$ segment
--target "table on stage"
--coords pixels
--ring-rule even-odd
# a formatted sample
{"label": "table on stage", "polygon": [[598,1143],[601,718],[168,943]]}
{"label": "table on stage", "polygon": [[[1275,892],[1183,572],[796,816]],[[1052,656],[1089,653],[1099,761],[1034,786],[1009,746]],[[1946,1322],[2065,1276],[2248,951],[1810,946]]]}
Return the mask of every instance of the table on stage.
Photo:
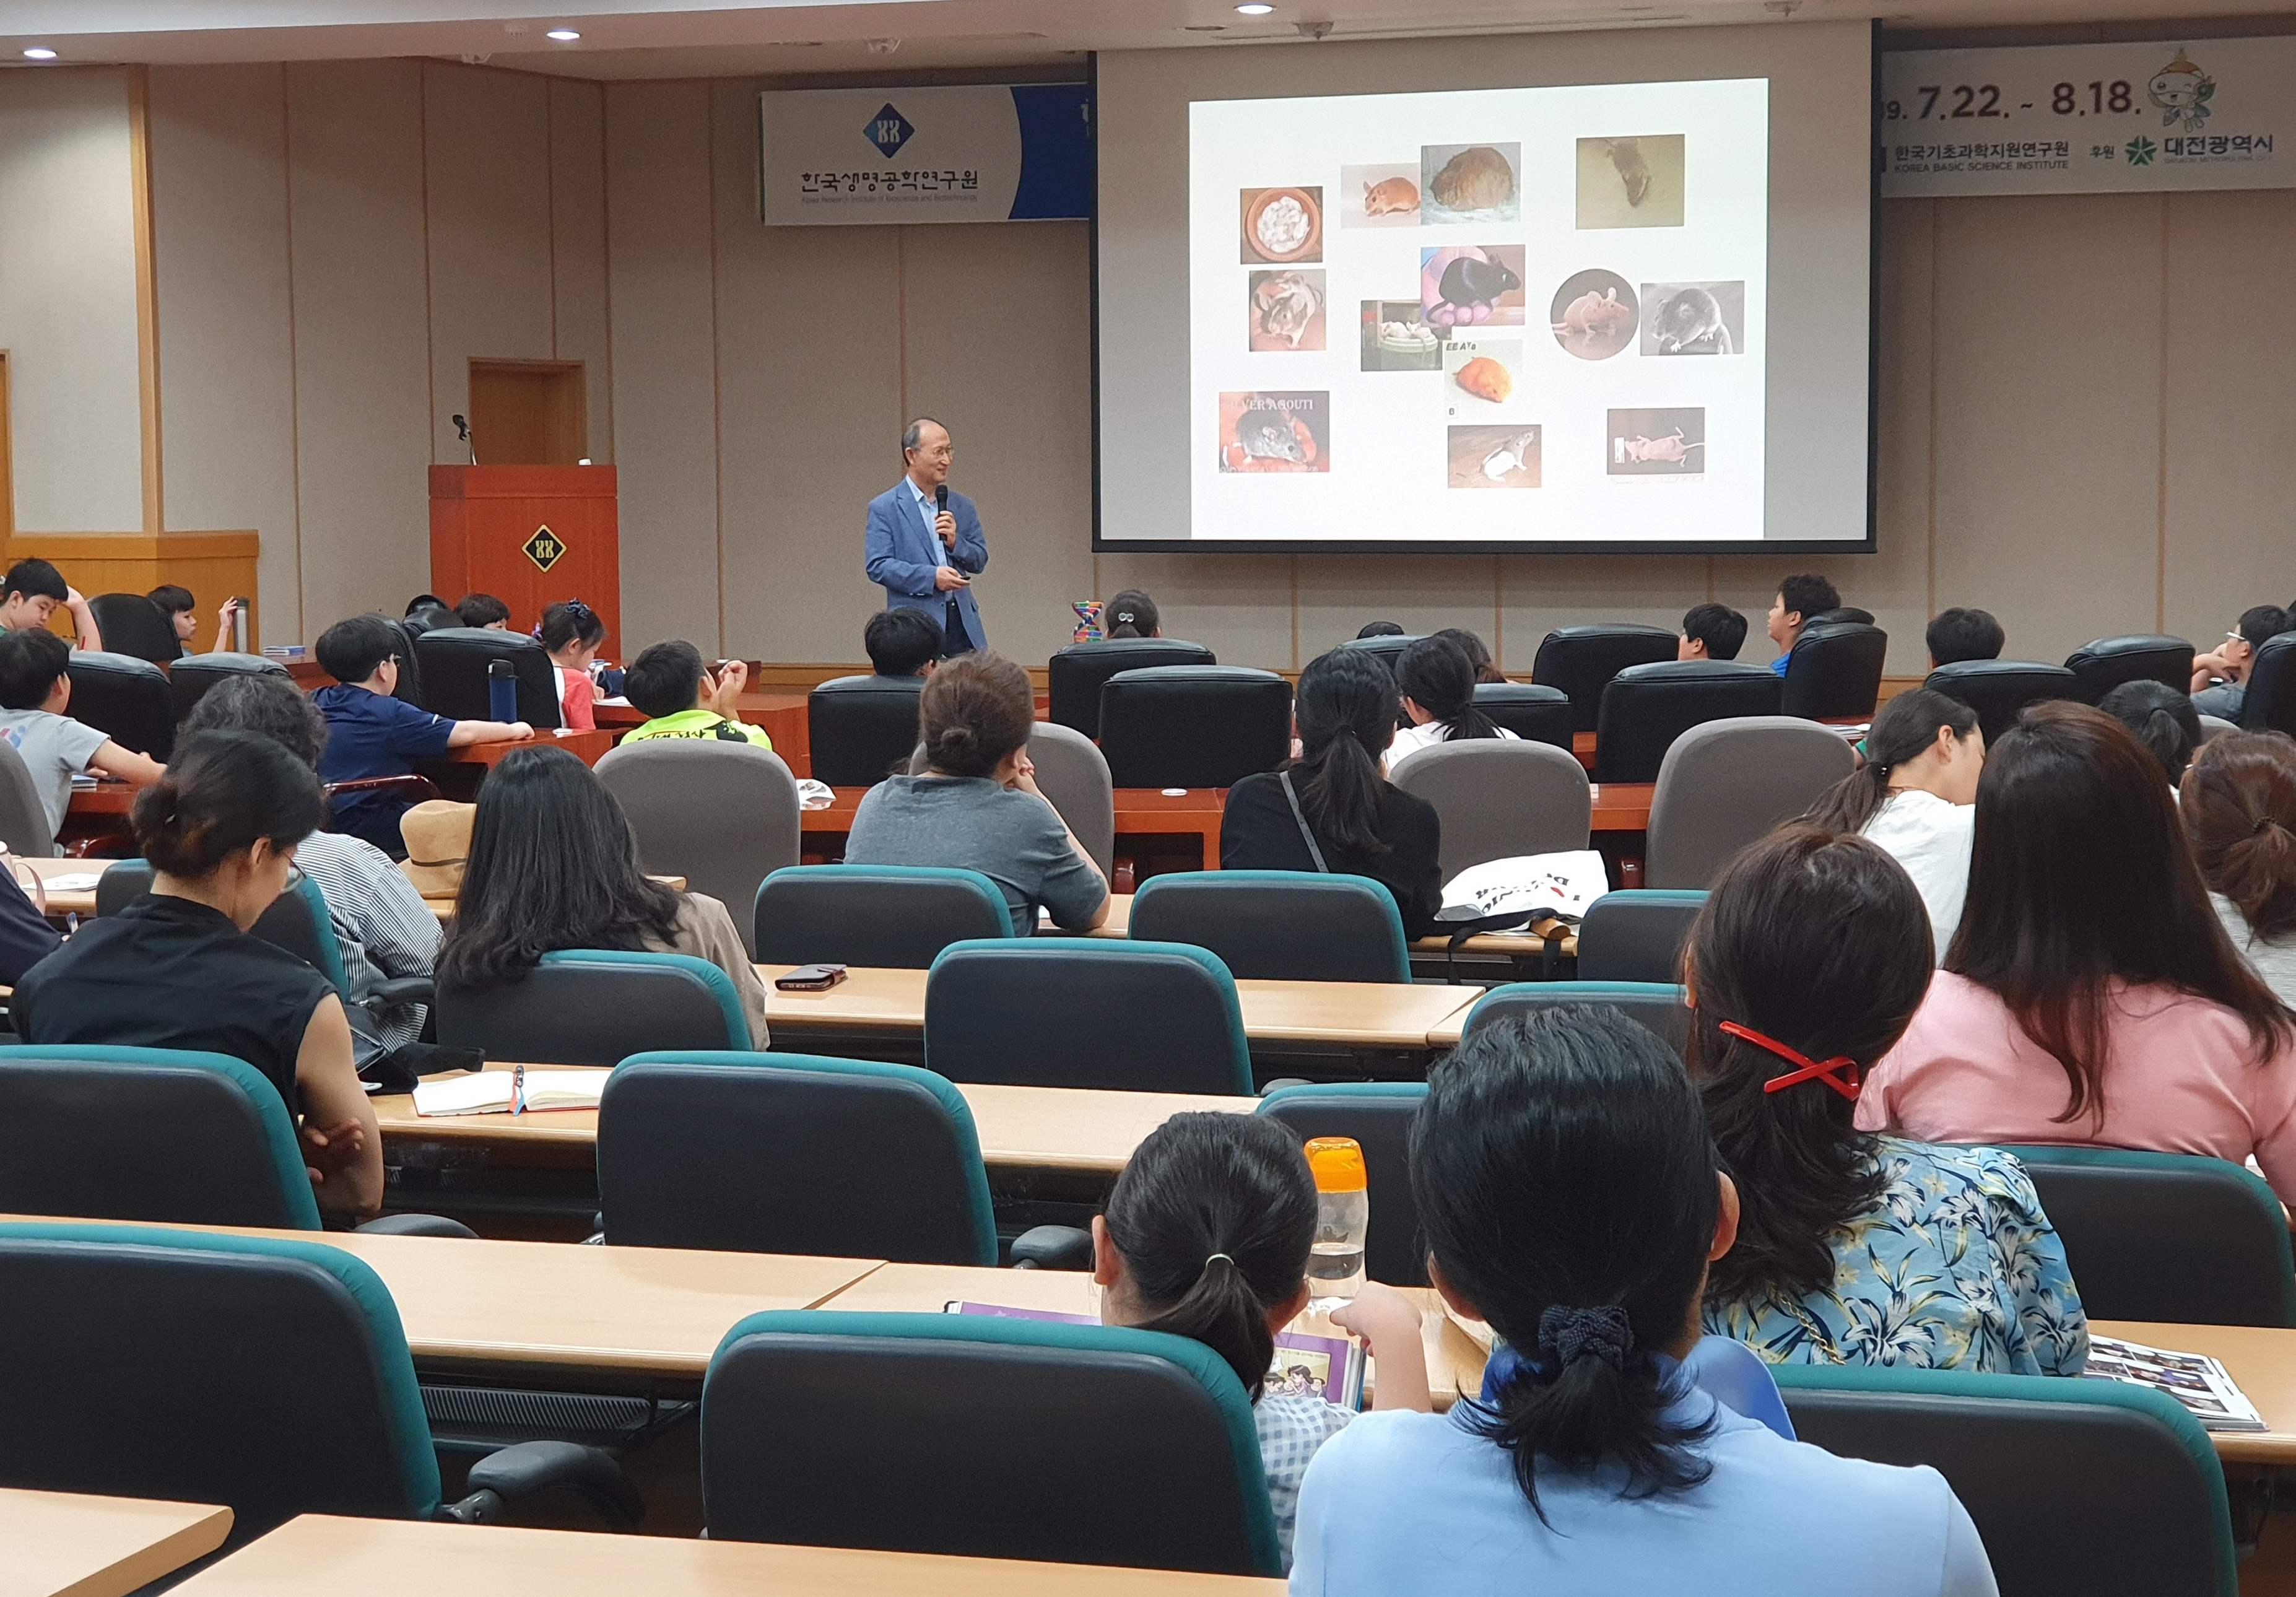
{"label": "table on stage", "polygon": [[127,1498],[0,1488],[0,1593],[8,1597],[121,1597],[176,1571],[220,1547],[229,1533],[234,1515],[228,1507]]}

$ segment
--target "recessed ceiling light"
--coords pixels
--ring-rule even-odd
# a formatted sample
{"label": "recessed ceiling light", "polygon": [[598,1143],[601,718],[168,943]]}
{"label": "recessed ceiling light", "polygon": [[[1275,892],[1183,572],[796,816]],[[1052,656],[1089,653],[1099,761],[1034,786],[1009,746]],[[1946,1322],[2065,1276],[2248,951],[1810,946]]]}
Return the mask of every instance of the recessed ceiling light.
{"label": "recessed ceiling light", "polygon": [[1249,0],[1249,3],[1237,4],[1234,8],[1238,13],[1250,16],[1266,15],[1273,12],[1275,8],[1273,4],[1264,3],[1260,0]]}
{"label": "recessed ceiling light", "polygon": [[41,46],[34,46],[24,49],[22,53],[25,58],[36,61],[52,61],[57,59],[58,53],[52,48]]}
{"label": "recessed ceiling light", "polygon": [[548,30],[545,37],[552,40],[561,42],[572,42],[579,40],[581,37],[579,31],[563,28]]}

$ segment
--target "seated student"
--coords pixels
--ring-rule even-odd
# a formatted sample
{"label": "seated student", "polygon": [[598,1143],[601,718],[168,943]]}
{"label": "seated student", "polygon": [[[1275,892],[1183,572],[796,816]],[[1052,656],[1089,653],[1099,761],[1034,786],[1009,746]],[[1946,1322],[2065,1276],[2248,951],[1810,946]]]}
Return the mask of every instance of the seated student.
{"label": "seated student", "polygon": [[[1771,1362],[1893,1364],[2016,1374],[2079,1375],[2087,1355],[2087,1328],[2060,1242],[2021,1165],[1997,1149],[1946,1147],[1857,1132],[1851,1124],[1860,1077],[1897,1043],[1921,1002],[1934,964],[1925,916],[1906,872],[1866,841],[1809,825],[1787,825],[1741,853],[1724,870],[1691,932],[1687,977],[1695,1018],[1692,1059],[1717,1148],[1742,1204],[1735,1245],[1710,1268],[1704,1327],[1748,1344]],[[1825,1061],[1828,1073],[1776,1086],[1807,1061]]]}
{"label": "seated student", "polygon": [[1441,904],[1439,817],[1430,803],[1388,782],[1381,765],[1396,734],[1401,700],[1392,675],[1383,662],[1365,651],[1341,647],[1312,660],[1301,675],[1293,706],[1300,752],[1276,772],[1249,774],[1229,789],[1222,818],[1220,856],[1223,868],[1352,873],[1379,880],[1396,899],[1407,938],[1429,935]]}
{"label": "seated student", "polygon": [[453,608],[461,626],[466,627],[507,631],[510,616],[509,606],[499,598],[482,593],[470,593],[463,596]]}
{"label": "seated student", "polygon": [[1783,678],[1786,674],[1792,646],[1806,626],[1824,613],[1839,608],[1842,602],[1833,584],[1820,575],[1805,574],[1787,577],[1780,586],[1767,618],[1767,635],[1780,651],[1771,663],[1773,672]]}
{"label": "seated student", "polygon": [[55,633],[35,627],[0,632],[0,733],[21,758],[40,796],[44,815],[52,837],[62,825],[70,804],[72,776],[90,770],[143,787],[160,781],[164,767],[145,755],[129,750],[102,732],[65,715],[72,693],[69,669],[71,646]]}
{"label": "seated student", "polygon": [[1684,615],[1677,651],[1677,660],[1735,660],[1749,629],[1744,615],[1721,604],[1710,602],[1693,606]]}
{"label": "seated student", "polygon": [[18,889],[12,893],[0,889],[0,983],[12,987],[20,982],[26,972],[61,946],[62,938],[33,902],[29,890],[11,876],[10,880]]}
{"label": "seated student", "polygon": [[[396,699],[403,638],[398,629],[380,614],[348,618],[327,628],[317,641],[316,654],[321,668],[338,680],[311,695],[313,703],[326,719],[329,736],[317,769],[321,782],[330,783],[413,774],[412,760],[440,758],[449,749],[483,742],[530,739],[534,729],[524,722],[450,720]],[[366,792],[339,795],[332,807],[337,829],[365,839],[395,860],[406,857],[398,824],[409,802],[394,795]]]}
{"label": "seated student", "polygon": [[1405,630],[1400,624],[1387,620],[1375,620],[1363,625],[1357,635],[1358,639],[1382,636],[1404,635]]}
{"label": "seated student", "polygon": [[[146,596],[169,618],[177,643],[177,658],[184,658],[195,652],[192,646],[196,639],[195,598],[188,589],[169,583],[150,590]],[[226,601],[217,612],[217,631],[210,651],[220,652],[231,648],[233,622],[238,610],[237,599]]]}
{"label": "seated student", "polygon": [[1975,710],[1939,692],[1914,688],[1891,698],[1875,718],[1865,741],[1865,762],[1814,805],[1807,818],[1827,831],[1861,833],[1895,858],[1911,877],[1928,913],[1937,962],[1942,963],[1961,919],[1969,877],[1978,785],[1986,756],[1983,735]]}
{"label": "seated student", "polygon": [[865,627],[864,643],[876,676],[891,679],[922,678],[931,675],[945,649],[945,635],[940,623],[925,611],[903,608],[874,611]]}
{"label": "seated student", "polygon": [[1923,1142],[2070,1143],[2210,1155],[2238,1163],[2253,1155],[2284,1201],[2296,1193],[2296,1020],[2237,954],[2212,908],[2154,760],[2118,722],[2087,706],[2055,700],[2030,707],[1988,754],[1980,782],[1969,889],[1959,933],[1906,1036],[1868,1077],[1857,1108],[1859,1130],[1893,1130]]}
{"label": "seated student", "polygon": [[[296,864],[319,889],[327,905],[353,1001],[363,1000],[381,980],[431,975],[440,936],[439,921],[409,880],[379,848],[349,833],[318,831],[305,838],[297,851]],[[268,672],[229,678],[203,695],[183,724],[182,732],[245,731],[270,738],[316,773],[327,736],[327,723],[321,713],[288,676]],[[427,1011],[422,1004],[406,1004],[382,1010],[375,1015],[380,1040],[388,1050],[418,1040]]]}
{"label": "seated student", "polygon": [[1931,668],[1962,661],[1998,659],[2005,642],[2005,631],[1990,613],[1980,609],[1956,607],[1945,610],[1931,619],[1924,632]]}
{"label": "seated student", "polygon": [[[1282,1123],[1261,1116],[1190,1111],[1171,1117],[1143,1141],[1120,1173],[1092,1228],[1103,1323],[1181,1335],[1206,1344],[1234,1369],[1249,1396],[1279,1541],[1288,1568],[1299,1486],[1316,1451],[1357,1415],[1312,1393],[1280,1394],[1264,1388],[1275,1351],[1273,1337],[1305,1311],[1310,1294],[1305,1273],[1316,1227],[1317,1192],[1298,1136]],[[1374,1408],[1432,1410],[1418,1310],[1394,1288],[1366,1282],[1354,1300],[1331,1316],[1342,1329],[1362,1336],[1378,1365]]]}
{"label": "seated student", "polygon": [[1465,654],[1473,671],[1475,684],[1505,683],[1507,679],[1496,666],[1489,651],[1477,634],[1469,629],[1454,627],[1441,629],[1429,635],[1452,642]]}
{"label": "seated student", "polygon": [[1518,734],[1496,725],[1473,702],[1474,670],[1470,657],[1446,635],[1437,633],[1411,643],[1398,663],[1396,675],[1403,708],[1411,724],[1397,730],[1387,760],[1390,773],[1413,753],[1441,742],[1479,739],[1518,740]]}
{"label": "seated student", "polygon": [[2194,753],[2202,741],[2202,728],[2190,696],[2166,684],[2148,679],[2120,684],[2098,700],[2098,709],[2121,722],[2161,764],[2172,790],[2177,789]]}
{"label": "seated student", "polygon": [[755,1050],[769,1048],[763,988],[726,905],[708,895],[675,891],[640,870],[636,835],[617,798],[578,758],[559,748],[541,747],[507,754],[480,790],[464,873],[436,964],[439,985],[480,991],[520,980],[548,953],[578,949],[682,954],[718,965],[734,983]]}
{"label": "seated student", "polygon": [[85,921],[70,940],[18,982],[11,1006],[17,1032],[30,1044],[132,1046],[218,1052],[244,1061],[271,1082],[301,1126],[302,1156],[324,1214],[365,1218],[378,1210],[385,1190],[381,1141],[374,1115],[354,1069],[351,1032],[340,1000],[327,979],[301,959],[247,932],[290,882],[299,846],[317,829],[325,806],[312,771],[275,741],[248,732],[201,732],[181,739],[161,782],[138,796],[132,815],[135,840],[154,870],[151,892],[119,913]]}
{"label": "seated student", "polygon": [[2268,603],[2243,611],[2236,626],[2216,650],[2195,656],[2190,688],[2195,712],[2238,723],[2244,708],[2245,686],[2257,650],[2270,638],[2292,628],[2290,613]]}
{"label": "seated student", "polygon": [[1488,1323],[1517,1357],[1485,1399],[1459,1401],[1447,1413],[1365,1413],[1320,1449],[1300,1490],[1291,1589],[1295,1597],[1390,1597],[1398,1593],[1689,1593],[1707,1597],[1990,1597],[1996,1587],[1976,1529],[1935,1470],[1881,1466],[1794,1442],[1716,1402],[1680,1370],[1697,1342],[1709,1263],[1729,1253],[1740,1215],[1733,1179],[1720,1171],[1696,1091],[1670,1050],[1652,1033],[1605,1006],[1564,1005],[1479,1029],[1434,1069],[1411,1136],[1410,1175],[1437,1291],[1459,1314]]}
{"label": "seated student", "polygon": [[65,581],[56,568],[45,559],[29,558],[16,561],[0,580],[0,630],[47,629],[59,606],[69,611],[74,624],[76,647],[95,651],[103,649],[102,637],[86,599]]}
{"label": "seated student", "polygon": [[746,683],[747,663],[734,659],[714,672],[705,668],[699,651],[691,643],[676,639],[648,646],[630,665],[624,676],[624,693],[633,707],[651,718],[624,737],[623,742],[664,738],[744,742],[770,750],[773,743],[765,730],[741,721],[738,699]]}
{"label": "seated student", "polygon": [[1106,639],[1161,637],[1160,615],[1153,600],[1141,590],[1128,589],[1120,592],[1103,607],[1103,618]]}
{"label": "seated student", "polygon": [[2296,742],[2276,732],[2224,733],[2202,746],[2184,780],[2180,814],[2202,879],[2231,941],[2284,1004],[2296,1005]]}
{"label": "seated student", "polygon": [[592,668],[608,633],[603,621],[587,604],[578,599],[547,606],[533,635],[543,644],[554,667],[562,727],[575,732],[595,729],[594,706],[596,689]]}
{"label": "seated student", "polygon": [[969,869],[988,876],[1001,889],[1016,930],[1033,930],[1039,905],[1064,930],[1089,930],[1105,923],[1109,909],[1108,885],[1100,869],[1037,784],[1027,749],[1034,720],[1034,693],[1024,669],[1002,656],[975,651],[940,662],[919,695],[922,772],[890,777],[868,790],[854,815],[845,854],[846,864]]}

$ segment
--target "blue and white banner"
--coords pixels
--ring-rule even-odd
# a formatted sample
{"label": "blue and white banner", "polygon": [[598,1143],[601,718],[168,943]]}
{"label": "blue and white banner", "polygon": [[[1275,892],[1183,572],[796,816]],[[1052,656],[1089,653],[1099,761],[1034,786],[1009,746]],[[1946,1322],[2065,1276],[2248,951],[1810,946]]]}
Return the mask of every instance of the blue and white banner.
{"label": "blue and white banner", "polygon": [[1093,164],[1087,85],[1057,84],[761,92],[760,215],[768,226],[1078,218],[1090,215]]}

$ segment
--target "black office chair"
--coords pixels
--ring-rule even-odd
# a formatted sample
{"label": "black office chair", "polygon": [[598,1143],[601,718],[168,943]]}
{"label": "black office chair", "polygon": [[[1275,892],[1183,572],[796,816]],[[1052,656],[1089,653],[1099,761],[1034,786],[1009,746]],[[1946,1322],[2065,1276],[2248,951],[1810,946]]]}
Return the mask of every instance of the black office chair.
{"label": "black office chair", "polygon": [[1852,622],[1833,622],[1805,627],[1791,650],[1782,698],[1780,714],[1819,720],[1870,718],[1876,708],[1888,640],[1887,634],[1874,626]]}
{"label": "black office chair", "polygon": [[1675,984],[1681,980],[1681,955],[1691,929],[1708,896],[1704,890],[1669,889],[1628,889],[1605,893],[1590,903],[1578,931],[1578,972],[1580,981]]}
{"label": "black office chair", "polygon": [[542,730],[561,725],[555,669],[538,640],[526,635],[490,629],[456,627],[428,630],[414,640],[414,651],[421,665],[422,708],[452,719],[495,720],[489,696],[489,667],[496,660],[509,661],[515,677],[516,718]]}
{"label": "black office chair", "polygon": [[[385,617],[398,637],[398,677],[392,696],[399,700],[421,707],[424,705],[422,663],[414,641],[427,630],[437,629],[421,625],[414,619],[402,619]],[[449,610],[447,627],[455,627],[457,623]]]}
{"label": "black office chair", "polygon": [[1141,884],[1131,905],[1128,936],[1142,942],[1185,944],[1210,951],[1239,979],[1410,983],[1408,951],[1396,901],[1384,885],[1362,876],[1254,870],[1158,873]]}
{"label": "black office chair", "polygon": [[1805,618],[1805,627],[1820,625],[1850,624],[1870,626],[1874,624],[1876,618],[1873,612],[1857,607],[1844,605]]}
{"label": "black office chair", "polygon": [[1931,671],[1923,685],[1960,701],[1977,712],[1987,745],[1991,745],[2015,723],[2021,711],[2031,703],[2052,700],[2070,700],[2077,697],[2078,680],[2071,669],[2028,660],[1955,661]]}
{"label": "black office chair", "polygon": [[1668,749],[1683,733],[1708,722],[1740,717],[1777,715],[1783,693],[1783,682],[1765,666],[1741,662],[1669,661],[1626,667],[1603,691],[1597,733],[1595,780],[1599,782],[1654,782]]}
{"label": "black office chair", "polygon": [[703,1388],[701,1469],[708,1535],[713,1538],[1274,1577],[1282,1564],[1249,1401],[1233,1370],[1207,1347],[1190,1339],[1125,1328],[948,1314],[864,1314],[815,1310],[754,1314],[733,1326],[712,1358]]}
{"label": "black office chair", "polygon": [[68,669],[71,686],[68,715],[102,732],[122,747],[165,763],[172,751],[175,729],[168,675],[150,660],[112,651],[70,651]]}
{"label": "black office chair", "polygon": [[441,603],[430,603],[419,606],[409,611],[400,623],[411,636],[418,636],[427,631],[458,627],[462,625],[459,616],[450,608]]}
{"label": "black office chair", "polygon": [[1387,664],[1392,673],[1398,671],[1403,655],[1425,635],[1390,634],[1347,640],[1337,646],[1341,649],[1359,651],[1374,656]]}
{"label": "black office chair", "polygon": [[2087,704],[2096,705],[2114,688],[2130,681],[2158,681],[2182,692],[2189,691],[2195,646],[2180,638],[2155,634],[2096,639],[2077,650],[2063,662],[2076,677],[2072,696]]}
{"label": "black office chair", "polygon": [[1497,725],[1525,741],[1546,743],[1570,752],[1572,748],[1572,709],[1570,697],[1558,688],[1538,684],[1511,683],[1478,683],[1472,692],[1473,704]]}
{"label": "black office chair", "polygon": [[747,1050],[752,1041],[738,995],[726,972],[708,962],[688,955],[585,950],[545,954],[538,967],[517,982],[479,992],[441,983],[437,995],[436,1033],[441,1046],[479,1049],[489,1059],[559,1065],[613,1065],[633,1054],[654,1049]]}
{"label": "black office chair", "polygon": [[759,883],[753,911],[756,960],[767,965],[837,963],[866,968],[929,969],[943,949],[958,941],[1015,936],[1009,905],[995,881],[977,872],[945,868],[840,864],[781,867]]}
{"label": "black office chair", "polygon": [[1288,681],[1273,672],[1237,667],[1182,665],[1120,672],[1109,679],[1102,692],[1100,743],[1116,788],[1226,789],[1247,774],[1274,770],[1291,756],[1292,689]]}
{"label": "black office chair", "polygon": [[145,595],[129,593],[109,593],[92,596],[87,602],[107,652],[127,655],[160,665],[173,664],[181,651],[170,616]]}
{"label": "black office chair", "polygon": [[175,662],[168,676],[171,712],[179,726],[209,691],[239,676],[271,674],[291,678],[291,675],[282,663],[260,655],[226,651],[186,656]]}
{"label": "black office chair", "polygon": [[1573,732],[1596,730],[1603,692],[1614,676],[1629,667],[1676,660],[1679,638],[1669,629],[1636,624],[1610,623],[1559,628],[1546,635],[1533,659],[1532,682],[1564,692],[1571,703]]}
{"label": "black office chair", "polygon": [[2240,720],[2241,728],[2251,730],[2276,730],[2296,736],[2296,632],[2273,637],[2259,647],[2251,666]]}
{"label": "black office chair", "polygon": [[1049,720],[1095,739],[1100,735],[1101,692],[1107,681],[1119,672],[1166,666],[1212,666],[1218,663],[1214,651],[1201,644],[1182,640],[1124,638],[1090,641],[1068,644],[1051,656],[1048,664]]}
{"label": "black office chair", "polygon": [[1464,1024],[1464,1036],[1505,1018],[1566,1003],[1611,1005],[1662,1039],[1681,1057],[1688,1057],[1693,1020],[1683,987],[1671,982],[1581,981],[1516,982],[1492,988],[1475,1003]]}
{"label": "black office chair", "polygon": [[850,676],[822,682],[808,698],[808,743],[812,778],[832,787],[868,787],[897,771],[905,772],[919,736],[919,699],[926,678]]}
{"label": "black office chair", "polygon": [[1261,1100],[1257,1112],[1280,1121],[1303,1142],[1319,1136],[1352,1137],[1364,1150],[1370,1216],[1365,1243],[1365,1266],[1368,1278],[1398,1287],[1427,1285],[1426,1250],[1409,1182],[1407,1151],[1411,1123],[1428,1090],[1423,1082],[1350,1082],[1324,1085],[1300,1085],[1273,1088]]}

